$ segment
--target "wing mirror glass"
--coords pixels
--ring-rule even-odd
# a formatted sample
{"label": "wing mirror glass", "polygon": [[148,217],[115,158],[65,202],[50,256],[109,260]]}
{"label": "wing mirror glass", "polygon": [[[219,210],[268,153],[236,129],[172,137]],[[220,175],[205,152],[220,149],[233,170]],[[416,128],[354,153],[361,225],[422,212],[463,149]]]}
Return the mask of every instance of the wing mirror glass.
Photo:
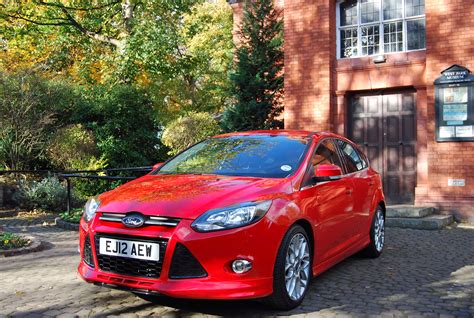
{"label": "wing mirror glass", "polygon": [[315,182],[319,182],[332,181],[341,179],[342,175],[342,171],[340,167],[336,165],[330,164],[323,164],[317,166],[313,180]]}

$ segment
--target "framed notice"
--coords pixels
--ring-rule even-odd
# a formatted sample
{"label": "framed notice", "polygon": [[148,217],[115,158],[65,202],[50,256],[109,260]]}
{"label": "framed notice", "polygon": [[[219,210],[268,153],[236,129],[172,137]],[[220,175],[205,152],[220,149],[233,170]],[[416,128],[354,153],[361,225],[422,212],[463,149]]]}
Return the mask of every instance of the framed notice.
{"label": "framed notice", "polygon": [[474,77],[468,69],[458,65],[454,65],[442,72],[442,75],[435,82],[435,92],[436,130],[436,140],[440,142],[447,141],[474,141]]}

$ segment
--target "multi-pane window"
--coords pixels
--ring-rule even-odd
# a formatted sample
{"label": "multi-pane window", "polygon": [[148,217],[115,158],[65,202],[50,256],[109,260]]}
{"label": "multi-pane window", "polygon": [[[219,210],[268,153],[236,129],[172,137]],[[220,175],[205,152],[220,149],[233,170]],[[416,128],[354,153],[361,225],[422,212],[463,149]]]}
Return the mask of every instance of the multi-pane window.
{"label": "multi-pane window", "polygon": [[338,7],[339,21],[338,29],[339,51],[339,57],[344,58],[414,50],[425,49],[425,5],[424,0],[346,0],[339,3]]}
{"label": "multi-pane window", "polygon": [[371,25],[367,26],[362,26],[361,29],[361,43],[362,55],[367,55],[378,54],[379,52],[379,42],[380,38],[379,33],[379,25]]}
{"label": "multi-pane window", "polygon": [[394,22],[384,23],[384,52],[388,53],[391,52],[396,52],[403,51],[403,22],[399,21]]}

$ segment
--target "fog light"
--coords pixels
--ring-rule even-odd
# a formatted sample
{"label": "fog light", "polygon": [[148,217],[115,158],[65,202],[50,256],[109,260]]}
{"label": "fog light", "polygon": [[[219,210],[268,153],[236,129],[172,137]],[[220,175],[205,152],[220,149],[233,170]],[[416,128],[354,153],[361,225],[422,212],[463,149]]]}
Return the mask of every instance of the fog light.
{"label": "fog light", "polygon": [[240,274],[244,273],[248,271],[252,268],[252,263],[249,261],[240,259],[238,260],[233,261],[232,265],[232,269],[235,273]]}

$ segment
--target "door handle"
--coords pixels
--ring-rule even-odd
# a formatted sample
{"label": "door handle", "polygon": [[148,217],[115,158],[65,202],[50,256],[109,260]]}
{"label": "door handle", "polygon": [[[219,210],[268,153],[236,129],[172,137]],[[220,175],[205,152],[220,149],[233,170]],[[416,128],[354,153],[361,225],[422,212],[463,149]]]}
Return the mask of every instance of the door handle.
{"label": "door handle", "polygon": [[353,189],[351,188],[346,188],[345,193],[348,195],[352,195],[353,191]]}
{"label": "door handle", "polygon": [[373,181],[369,181],[368,185],[371,187],[374,186],[375,183]]}

